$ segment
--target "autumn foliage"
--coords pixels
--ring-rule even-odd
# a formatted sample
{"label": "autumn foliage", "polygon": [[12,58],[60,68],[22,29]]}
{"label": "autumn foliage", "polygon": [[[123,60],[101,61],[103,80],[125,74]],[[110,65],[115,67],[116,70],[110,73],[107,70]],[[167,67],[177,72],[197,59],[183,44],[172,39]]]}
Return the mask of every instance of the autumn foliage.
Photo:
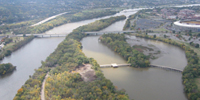
{"label": "autumn foliage", "polygon": [[138,51],[133,47],[132,47],[126,42],[125,35],[123,34],[105,34],[100,38],[102,43],[103,43],[109,47],[114,51],[118,53],[120,55],[126,60],[128,60],[126,61],[132,65],[130,66],[137,67],[149,67],[150,62],[149,61],[149,57]]}

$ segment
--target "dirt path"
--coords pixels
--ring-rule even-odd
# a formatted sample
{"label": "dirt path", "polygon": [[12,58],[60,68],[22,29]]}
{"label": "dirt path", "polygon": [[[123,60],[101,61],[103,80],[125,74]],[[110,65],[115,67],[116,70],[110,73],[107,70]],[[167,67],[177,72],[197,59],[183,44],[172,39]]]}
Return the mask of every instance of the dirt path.
{"label": "dirt path", "polygon": [[41,95],[41,100],[45,100],[45,86],[46,80],[49,75],[49,71],[46,75],[44,80],[42,84]]}

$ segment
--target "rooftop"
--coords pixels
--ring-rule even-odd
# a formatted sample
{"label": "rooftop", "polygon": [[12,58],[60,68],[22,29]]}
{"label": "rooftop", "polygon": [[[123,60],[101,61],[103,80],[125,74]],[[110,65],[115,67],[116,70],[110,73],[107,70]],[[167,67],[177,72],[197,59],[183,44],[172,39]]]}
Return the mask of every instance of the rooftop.
{"label": "rooftop", "polygon": [[174,25],[185,27],[196,28],[200,28],[200,25],[191,24],[183,23],[179,22],[181,21],[177,21],[173,23],[175,24]]}

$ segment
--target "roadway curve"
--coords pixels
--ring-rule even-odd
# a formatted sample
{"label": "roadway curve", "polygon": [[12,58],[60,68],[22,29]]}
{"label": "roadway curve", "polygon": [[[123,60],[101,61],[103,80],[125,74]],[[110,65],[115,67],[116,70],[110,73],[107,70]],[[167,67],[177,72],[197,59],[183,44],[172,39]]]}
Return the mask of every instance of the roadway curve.
{"label": "roadway curve", "polygon": [[69,12],[66,12],[62,13],[52,16],[41,21],[33,25],[30,26],[33,27],[44,23],[50,20],[55,19],[55,18],[64,14],[68,13]]}

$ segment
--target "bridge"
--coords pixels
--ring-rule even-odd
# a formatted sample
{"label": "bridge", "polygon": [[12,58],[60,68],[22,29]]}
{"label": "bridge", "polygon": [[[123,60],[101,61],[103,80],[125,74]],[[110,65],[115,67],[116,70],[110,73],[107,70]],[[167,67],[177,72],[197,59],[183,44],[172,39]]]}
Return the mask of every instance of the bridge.
{"label": "bridge", "polygon": [[89,35],[99,35],[113,33],[118,34],[116,33],[120,34],[125,33],[132,33],[137,32],[132,30],[130,31],[101,31],[103,32],[99,31],[95,32],[96,31],[92,32],[83,32],[84,34]]}
{"label": "bridge", "polygon": [[[43,38],[56,37],[65,37],[69,34],[26,34],[25,36],[35,36],[33,37]],[[22,37],[25,35],[22,34],[18,34],[20,35],[10,35],[10,37]]]}
{"label": "bridge", "polygon": [[[158,65],[150,64],[150,67],[155,67],[164,69],[169,70],[180,72],[183,72],[183,70],[179,69],[166,66]],[[108,64],[100,65],[101,68],[105,68],[112,67],[114,68],[118,67],[131,66],[131,64],[119,64],[113,63],[115,64]]]}
{"label": "bridge", "polygon": [[166,66],[158,65],[150,64],[150,67],[155,67],[165,69],[179,72],[183,72],[183,70],[179,69]]}

